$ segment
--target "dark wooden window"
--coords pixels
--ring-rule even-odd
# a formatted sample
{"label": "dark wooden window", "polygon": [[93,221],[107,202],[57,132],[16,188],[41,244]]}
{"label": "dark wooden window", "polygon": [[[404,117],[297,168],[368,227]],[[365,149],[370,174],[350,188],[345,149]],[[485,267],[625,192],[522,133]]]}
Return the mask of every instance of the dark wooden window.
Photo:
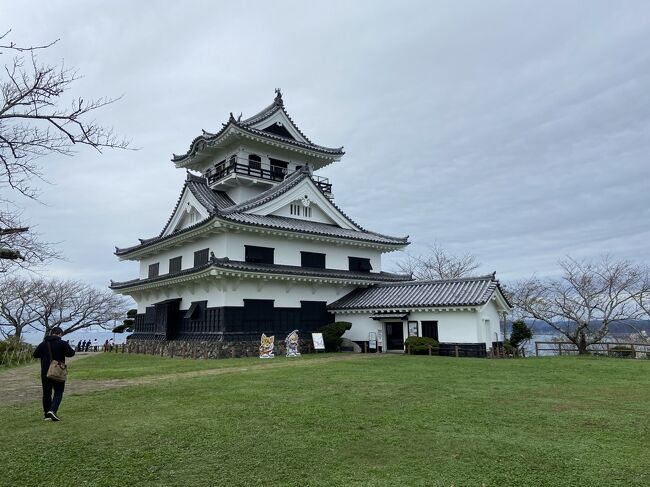
{"label": "dark wooden window", "polygon": [[270,333],[273,332],[274,310],[274,300],[244,299],[243,326],[243,330],[241,331],[258,334],[266,330]]}
{"label": "dark wooden window", "polygon": [[275,179],[283,179],[287,171],[288,166],[288,162],[272,158],[269,158],[270,162],[271,175]]}
{"label": "dark wooden window", "polygon": [[207,248],[194,252],[194,267],[197,267],[205,265],[208,263],[209,253],[209,249]]}
{"label": "dark wooden window", "polygon": [[258,155],[254,154],[250,154],[248,157],[248,163],[250,168],[253,169],[257,169],[257,170],[261,169],[261,157]]}
{"label": "dark wooden window", "polygon": [[372,269],[369,258],[349,257],[349,270],[351,271],[370,272]]}
{"label": "dark wooden window", "polygon": [[203,320],[205,316],[205,312],[207,307],[207,301],[199,301],[197,302],[192,302],[190,307],[185,314],[185,318],[192,320]]}
{"label": "dark wooden window", "polygon": [[438,321],[421,321],[422,331],[422,336],[432,338],[438,340]]}
{"label": "dark wooden window", "polygon": [[301,267],[319,268],[324,269],[326,266],[326,254],[320,253],[309,252],[301,251]]}
{"label": "dark wooden window", "polygon": [[182,267],[182,256],[177,256],[179,257],[171,258],[169,261],[169,273],[171,274],[180,272]]}
{"label": "dark wooden window", "polygon": [[159,263],[157,263],[149,265],[148,270],[148,277],[151,278],[159,276]]}
{"label": "dark wooden window", "polygon": [[271,248],[245,245],[245,261],[248,262],[255,263],[274,264],[274,248]]}
{"label": "dark wooden window", "polygon": [[325,325],[334,322],[334,316],[327,311],[327,303],[318,301],[301,301],[300,316],[300,325],[306,329],[314,329]]}

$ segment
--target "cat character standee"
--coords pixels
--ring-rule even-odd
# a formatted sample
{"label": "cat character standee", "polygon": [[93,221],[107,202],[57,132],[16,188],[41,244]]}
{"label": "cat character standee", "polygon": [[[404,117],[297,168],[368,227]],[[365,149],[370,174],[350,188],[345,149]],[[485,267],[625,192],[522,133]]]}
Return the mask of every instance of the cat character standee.
{"label": "cat character standee", "polygon": [[299,341],[298,330],[295,330],[288,334],[285,340],[286,352],[286,357],[297,357],[301,355],[299,352]]}
{"label": "cat character standee", "polygon": [[261,343],[259,347],[259,351],[260,353],[259,358],[274,358],[274,336],[267,337],[264,333],[261,336]]}

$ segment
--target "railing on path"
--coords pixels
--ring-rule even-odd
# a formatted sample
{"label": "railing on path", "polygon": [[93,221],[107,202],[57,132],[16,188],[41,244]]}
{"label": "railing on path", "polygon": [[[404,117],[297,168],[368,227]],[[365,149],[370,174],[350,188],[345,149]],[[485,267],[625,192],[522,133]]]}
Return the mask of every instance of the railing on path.
{"label": "railing on path", "polygon": [[[604,355],[612,357],[631,358],[650,358],[650,343],[611,342],[602,343],[589,345],[587,349],[589,353],[596,355]],[[576,345],[571,342],[565,341],[535,341],[535,352],[536,356],[545,355],[578,355],[578,349]]]}

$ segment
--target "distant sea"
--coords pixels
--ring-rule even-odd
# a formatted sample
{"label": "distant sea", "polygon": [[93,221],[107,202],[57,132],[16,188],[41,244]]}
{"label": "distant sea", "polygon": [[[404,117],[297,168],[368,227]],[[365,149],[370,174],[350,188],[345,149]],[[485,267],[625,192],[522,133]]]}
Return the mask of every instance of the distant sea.
{"label": "distant sea", "polygon": [[[69,341],[70,344],[75,346],[79,341],[88,340],[92,341],[96,338],[100,346],[104,344],[106,340],[113,338],[116,344],[120,344],[125,342],[130,333],[115,334],[110,331],[99,329],[95,330],[90,329],[73,332],[64,336],[63,339]],[[44,336],[42,332],[29,332],[22,335],[25,341],[28,343],[36,345],[42,341]]]}

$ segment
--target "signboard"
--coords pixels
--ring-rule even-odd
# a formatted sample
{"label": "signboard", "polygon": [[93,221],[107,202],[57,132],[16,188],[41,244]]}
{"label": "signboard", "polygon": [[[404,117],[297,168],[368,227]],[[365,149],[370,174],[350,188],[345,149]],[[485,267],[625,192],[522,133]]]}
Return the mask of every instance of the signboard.
{"label": "signboard", "polygon": [[416,321],[409,321],[408,324],[408,336],[411,337],[417,337],[418,335],[418,322]]}
{"label": "signboard", "polygon": [[325,347],[323,339],[322,333],[312,333],[312,338],[315,350],[325,350]]}
{"label": "signboard", "polygon": [[374,350],[375,349],[377,348],[377,344],[376,333],[374,332],[369,332],[369,348]]}
{"label": "signboard", "polygon": [[378,330],[377,333],[377,338],[378,346],[383,347],[383,332],[382,330]]}

